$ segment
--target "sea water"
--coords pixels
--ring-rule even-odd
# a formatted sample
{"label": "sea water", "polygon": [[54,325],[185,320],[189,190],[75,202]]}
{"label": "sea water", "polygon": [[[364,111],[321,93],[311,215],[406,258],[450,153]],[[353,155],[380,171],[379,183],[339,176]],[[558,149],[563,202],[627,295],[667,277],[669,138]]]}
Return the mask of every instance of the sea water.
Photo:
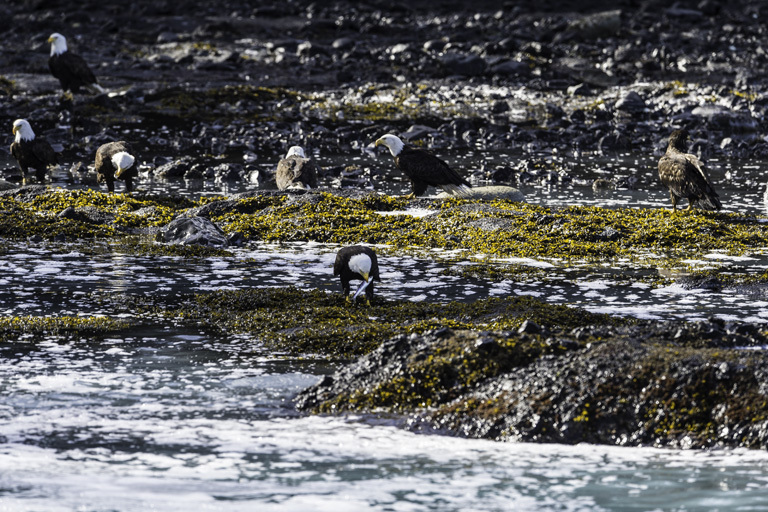
{"label": "sea water", "polygon": [[205,511],[299,510],[464,511],[472,510],[525,511],[646,511],[650,510],[723,511],[768,510],[768,454],[761,451],[733,450],[691,451],[582,445],[505,443],[412,433],[397,427],[395,418],[300,416],[292,408],[291,397],[332,369],[321,363],[270,357],[247,339],[211,338],[202,334],[162,330],[96,344],[43,343],[33,347],[14,344],[0,349],[0,511]]}
{"label": "sea water", "polygon": [[[400,428],[397,417],[303,416],[294,410],[291,398],[335,369],[331,364],[265,352],[254,335],[218,336],[167,325],[149,325],[127,336],[92,343],[81,341],[63,344],[55,338],[36,344],[17,343],[0,345],[0,511],[295,510],[465,511],[470,510],[570,511],[621,510],[768,510],[768,453],[743,450],[686,451],[582,445],[571,446],[505,443],[412,433]],[[147,257],[100,251],[87,255],[65,245],[21,244],[8,250],[0,264],[0,310],[6,315],[111,314],[100,302],[86,299],[100,293],[169,295],[256,286],[293,286],[339,292],[331,268],[336,248],[320,244],[279,244],[237,249],[232,257],[195,258]],[[590,310],[666,319],[738,315],[765,321],[765,308],[728,295],[639,286],[611,279],[611,267],[601,271],[565,268],[540,281],[491,283],[441,272],[458,263],[449,254],[420,256],[382,256],[381,296],[409,300],[474,300],[490,295],[534,295],[554,303],[578,303]],[[552,262],[522,259],[516,263],[549,268]],[[733,263],[762,266],[767,262],[757,258]]]}

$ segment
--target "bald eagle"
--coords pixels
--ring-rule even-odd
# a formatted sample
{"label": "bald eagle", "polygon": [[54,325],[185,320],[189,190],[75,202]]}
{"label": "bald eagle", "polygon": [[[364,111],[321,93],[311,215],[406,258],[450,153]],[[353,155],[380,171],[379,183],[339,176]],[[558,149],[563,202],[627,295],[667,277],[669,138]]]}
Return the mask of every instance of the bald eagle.
{"label": "bald eagle", "polygon": [[313,160],[306,158],[303,148],[299,146],[292,146],[289,150],[284,158],[280,160],[277,167],[276,178],[277,185],[280,190],[284,190],[290,188],[317,188],[317,165]]}
{"label": "bald eagle", "polygon": [[48,62],[50,70],[53,76],[59,80],[62,88],[66,92],[70,91],[77,94],[83,86],[84,87],[95,93],[104,93],[105,91],[102,87],[98,85],[97,80],[93,73],[83,58],[79,55],[68,51],[66,39],[63,35],[56,33],[52,33],[48,40],[51,44],[51,54]]}
{"label": "bald eagle", "polygon": [[341,248],[337,253],[334,268],[334,276],[339,276],[345,297],[349,302],[350,280],[362,280],[361,284],[351,300],[355,300],[364,290],[366,295],[366,299],[369,304],[373,298],[374,289],[373,280],[380,281],[377,257],[373,250],[367,247],[356,245]]}
{"label": "bald eagle", "polygon": [[694,203],[698,202],[700,207],[710,210],[721,210],[721,203],[718,196],[705,172],[702,162],[694,155],[686,153],[689,135],[686,130],[675,130],[670,136],[667,150],[658,163],[658,169],[660,180],[669,190],[673,208],[675,210],[679,198],[686,198],[689,202],[687,209],[691,209]]}
{"label": "bald eagle", "polygon": [[18,119],[14,121],[12,131],[16,138],[10,147],[11,153],[17,161],[22,173],[23,183],[26,185],[27,173],[30,168],[35,169],[37,180],[43,183],[47,167],[58,163],[57,155],[49,143],[45,140],[41,138],[37,138],[28,121],[24,119]]}
{"label": "bald eagle", "polygon": [[449,194],[463,196],[468,195],[471,185],[455,171],[448,166],[444,161],[424,150],[414,148],[404,144],[400,138],[391,134],[387,134],[375,141],[375,146],[383,145],[387,147],[394,158],[397,166],[411,181],[413,189],[411,194],[405,197],[410,198],[423,195],[429,186],[440,187]]}
{"label": "bald eagle", "polygon": [[118,141],[101,145],[96,152],[95,165],[94,169],[97,174],[98,183],[106,183],[109,192],[114,192],[114,183],[115,179],[125,179],[126,191],[131,192],[133,188],[133,178],[138,177],[138,171],[134,165],[135,159],[132,153],[130,145],[124,141]]}

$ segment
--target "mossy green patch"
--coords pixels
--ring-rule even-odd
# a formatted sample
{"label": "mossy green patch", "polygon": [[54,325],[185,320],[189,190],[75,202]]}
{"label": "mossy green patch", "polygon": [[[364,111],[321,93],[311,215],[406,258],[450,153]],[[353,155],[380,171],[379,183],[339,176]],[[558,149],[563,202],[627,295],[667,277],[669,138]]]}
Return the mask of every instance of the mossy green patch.
{"label": "mossy green patch", "polygon": [[[45,239],[53,239],[63,237],[68,240],[101,238],[110,239],[122,232],[128,232],[135,229],[164,226],[183,210],[196,204],[186,199],[144,195],[109,194],[90,189],[77,190],[53,189],[45,193],[36,195],[28,200],[13,196],[0,197],[0,236],[10,238],[27,238],[33,236],[40,236]],[[90,208],[92,212],[105,214],[101,220],[98,215],[92,216],[75,214],[74,218],[58,216],[69,207],[77,209]]]}
{"label": "mossy green patch", "polygon": [[383,341],[399,334],[423,333],[428,330],[445,327],[469,329],[514,329],[527,318],[540,324],[570,328],[595,323],[624,322],[605,315],[592,314],[573,308],[550,305],[529,297],[491,298],[469,303],[454,302],[443,304],[375,299],[370,307],[359,303],[349,303],[339,294],[329,294],[319,290],[303,291],[292,288],[263,288],[234,291],[222,291],[195,295],[176,308],[149,308],[153,314],[181,322],[210,327],[226,332],[251,333],[272,348],[294,354],[310,353],[333,358],[349,358],[370,352]]}
{"label": "mossy green patch", "polygon": [[96,339],[128,328],[130,324],[127,322],[106,317],[52,316],[41,317],[37,316],[2,316],[0,320],[0,341],[7,342],[34,342],[54,338],[58,341],[76,339]]}
{"label": "mossy green patch", "polygon": [[[757,216],[744,214],[716,214],[700,211],[674,211],[663,209],[612,209],[579,206],[557,209],[499,200],[486,203],[452,199],[435,204],[437,214],[422,218],[405,215],[381,215],[376,211],[401,209],[404,205],[400,199],[387,202],[344,198],[324,193],[314,201],[281,201],[254,213],[225,213],[212,219],[229,232],[238,231],[251,239],[275,241],[310,241],[345,244],[362,242],[391,245],[397,248],[422,247],[464,250],[496,256],[590,260],[625,258],[649,261],[649,254],[659,255],[650,264],[658,266],[662,256],[669,262],[714,251],[739,254],[765,249],[768,232],[768,224],[758,221]],[[493,223],[489,229],[482,222],[490,219]]]}

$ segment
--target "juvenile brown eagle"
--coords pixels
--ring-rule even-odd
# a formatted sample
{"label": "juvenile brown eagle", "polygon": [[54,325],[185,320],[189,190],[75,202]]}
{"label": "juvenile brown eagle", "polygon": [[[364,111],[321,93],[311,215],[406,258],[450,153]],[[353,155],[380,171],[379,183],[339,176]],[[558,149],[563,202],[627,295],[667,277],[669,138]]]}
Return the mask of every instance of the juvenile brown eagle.
{"label": "juvenile brown eagle", "polygon": [[125,180],[126,192],[131,192],[133,188],[133,178],[138,177],[138,170],[134,164],[135,159],[132,153],[130,145],[124,141],[118,141],[101,145],[98,149],[96,153],[94,170],[97,174],[98,183],[106,183],[109,192],[114,192],[114,182],[116,178]]}
{"label": "juvenile brown eagle", "polygon": [[299,146],[292,146],[288,151],[285,157],[279,161],[277,168],[276,177],[277,186],[281,191],[290,188],[317,188],[317,165],[313,160],[306,157],[303,149]]}
{"label": "juvenile brown eagle", "polygon": [[16,160],[21,170],[23,179],[22,183],[26,184],[28,170],[31,168],[35,170],[37,179],[40,183],[44,181],[46,171],[47,167],[58,163],[57,154],[46,140],[41,138],[37,138],[28,121],[24,119],[18,119],[14,121],[12,131],[16,138],[10,147],[11,153]]}
{"label": "juvenile brown eagle", "polygon": [[712,210],[721,210],[721,203],[718,196],[705,172],[703,164],[695,155],[686,153],[688,136],[687,130],[675,130],[670,136],[667,150],[658,163],[658,169],[660,180],[669,190],[673,208],[675,210],[679,198],[686,198],[689,202],[687,209],[691,209],[694,203],[705,209]]}
{"label": "juvenile brown eagle", "polygon": [[349,300],[350,284],[350,280],[362,280],[361,284],[351,300],[355,300],[364,290],[366,295],[366,299],[369,304],[373,298],[374,290],[373,280],[380,281],[377,257],[374,251],[367,247],[355,245],[341,248],[337,253],[334,268],[334,276],[339,276],[345,297]]}
{"label": "juvenile brown eagle", "polygon": [[429,186],[440,187],[449,194],[453,195],[464,196],[469,194],[470,184],[443,161],[425,150],[414,148],[403,143],[399,137],[387,133],[375,142],[375,146],[383,145],[387,147],[394,158],[397,166],[410,180],[412,184],[412,193],[405,197],[410,198],[423,195]]}
{"label": "juvenile brown eagle", "polygon": [[53,76],[59,80],[62,88],[66,92],[78,93],[82,87],[86,88],[95,93],[104,93],[105,91],[102,87],[98,85],[97,80],[93,73],[83,58],[79,55],[68,51],[66,39],[64,36],[58,33],[52,33],[48,40],[51,44],[51,54],[48,62],[49,68]]}

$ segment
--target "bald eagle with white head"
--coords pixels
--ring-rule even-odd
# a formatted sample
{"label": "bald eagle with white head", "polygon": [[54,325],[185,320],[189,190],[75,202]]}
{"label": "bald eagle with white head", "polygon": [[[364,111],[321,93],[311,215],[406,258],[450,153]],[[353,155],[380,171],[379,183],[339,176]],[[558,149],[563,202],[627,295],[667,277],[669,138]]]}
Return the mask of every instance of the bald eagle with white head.
{"label": "bald eagle with white head", "polygon": [[375,146],[386,146],[394,158],[396,165],[410,180],[412,184],[412,193],[404,197],[409,198],[423,195],[429,186],[440,187],[450,195],[465,196],[470,194],[471,185],[445,162],[427,151],[404,144],[400,138],[392,134],[387,134],[375,141]]}
{"label": "bald eagle with white head", "polygon": [[308,189],[317,187],[317,181],[318,167],[314,160],[306,157],[303,148],[299,146],[292,146],[288,151],[285,157],[279,161],[277,168],[275,179],[279,190],[285,190],[291,188],[301,188]]}
{"label": "bald eagle with white head", "polygon": [[95,75],[82,57],[68,50],[66,38],[62,35],[58,33],[52,33],[48,40],[51,45],[51,51],[48,63],[51,74],[60,81],[61,86],[65,93],[79,93],[81,88],[85,88],[94,93],[104,93],[105,91],[97,82]]}
{"label": "bald eagle with white head", "polygon": [[361,293],[365,292],[366,300],[369,305],[373,297],[374,291],[373,280],[380,281],[378,262],[375,252],[370,248],[363,246],[355,245],[341,248],[337,253],[334,268],[334,277],[339,275],[344,295],[349,302],[350,284],[350,280],[361,280],[362,282],[358,288],[352,299],[354,301]]}
{"label": "bald eagle with white head", "polygon": [[658,171],[661,182],[669,190],[673,208],[676,209],[677,203],[680,198],[686,198],[689,203],[687,209],[691,209],[694,203],[707,210],[720,210],[722,206],[718,196],[705,172],[704,165],[695,155],[687,153],[687,142],[689,135],[685,129],[673,131],[669,138],[668,147],[665,154],[661,157],[658,163]]}
{"label": "bald eagle with white head", "polygon": [[16,160],[22,173],[22,183],[26,185],[27,175],[30,168],[35,169],[38,182],[43,182],[47,168],[58,163],[58,158],[56,153],[51,146],[44,138],[37,138],[29,122],[24,119],[18,119],[14,121],[12,129],[15,139],[10,148],[11,153]]}
{"label": "bald eagle with white head", "polygon": [[94,170],[97,174],[97,179],[99,183],[106,183],[109,192],[114,193],[114,180],[120,179],[125,180],[126,192],[131,192],[133,189],[133,179],[138,176],[138,171],[135,165],[135,158],[132,153],[130,145],[124,141],[118,141],[101,145],[96,152],[95,165]]}

